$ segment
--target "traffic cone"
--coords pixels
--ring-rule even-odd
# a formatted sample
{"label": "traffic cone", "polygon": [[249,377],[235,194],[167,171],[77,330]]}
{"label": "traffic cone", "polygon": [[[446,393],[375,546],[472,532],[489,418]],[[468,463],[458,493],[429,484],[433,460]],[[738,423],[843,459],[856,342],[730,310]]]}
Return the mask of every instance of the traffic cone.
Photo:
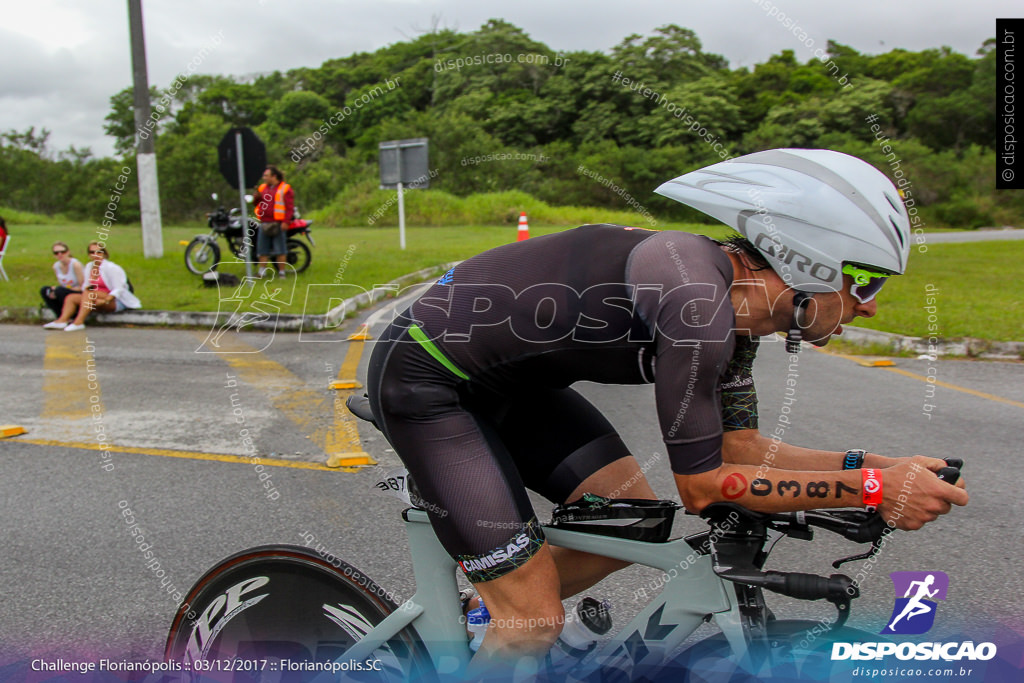
{"label": "traffic cone", "polygon": [[529,231],[526,212],[521,212],[519,219],[517,241],[522,241],[529,238]]}

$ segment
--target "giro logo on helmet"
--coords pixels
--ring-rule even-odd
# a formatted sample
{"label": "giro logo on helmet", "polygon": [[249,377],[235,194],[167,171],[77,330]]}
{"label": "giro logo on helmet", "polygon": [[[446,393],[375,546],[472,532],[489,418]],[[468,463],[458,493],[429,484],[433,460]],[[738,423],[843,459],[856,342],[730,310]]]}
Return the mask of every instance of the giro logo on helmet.
{"label": "giro logo on helmet", "polygon": [[[759,233],[754,241],[754,246],[767,255],[778,259],[787,265],[794,265],[800,272],[807,273],[825,283],[834,281],[838,275],[838,271],[824,263],[815,262],[809,257],[797,251],[793,247],[786,248],[773,239],[766,233]],[[741,216],[744,214],[751,215],[757,212],[741,212]]]}

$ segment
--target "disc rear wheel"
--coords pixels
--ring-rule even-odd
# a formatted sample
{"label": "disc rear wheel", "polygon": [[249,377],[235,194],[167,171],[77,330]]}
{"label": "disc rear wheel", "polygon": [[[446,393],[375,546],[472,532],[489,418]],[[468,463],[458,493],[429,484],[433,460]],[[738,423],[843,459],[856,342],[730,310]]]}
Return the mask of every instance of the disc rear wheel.
{"label": "disc rear wheel", "polygon": [[253,662],[252,680],[285,680],[287,671],[303,681],[324,670],[371,681],[406,680],[412,675],[422,677],[428,657],[413,628],[406,628],[362,662],[335,661],[397,607],[388,593],[359,571],[339,559],[331,563],[306,548],[297,546],[268,546],[247,550],[227,559],[203,576],[187,595],[172,624],[166,644],[165,659],[182,663],[182,671],[195,675],[214,670],[224,662]]}

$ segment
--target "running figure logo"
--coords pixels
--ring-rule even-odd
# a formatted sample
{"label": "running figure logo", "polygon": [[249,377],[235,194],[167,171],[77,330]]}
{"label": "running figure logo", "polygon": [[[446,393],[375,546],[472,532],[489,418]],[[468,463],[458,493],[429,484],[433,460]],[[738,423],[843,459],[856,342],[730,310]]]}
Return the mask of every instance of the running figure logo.
{"label": "running figure logo", "polygon": [[950,579],[944,572],[938,571],[919,572],[911,571],[903,571],[890,573],[895,589],[896,598],[893,611],[888,624],[880,633],[885,634],[923,634],[933,626],[938,601],[945,600]]}
{"label": "running figure logo", "polygon": [[[200,347],[196,349],[196,353],[255,353],[265,350],[273,340],[280,312],[284,307],[291,304],[295,294],[296,282],[294,270],[286,280],[277,278],[274,269],[270,268],[264,277],[252,276],[243,277],[235,290],[227,297],[219,296],[219,314],[234,309],[225,320],[221,315]],[[246,328],[257,324],[271,331],[271,336],[260,349],[246,347],[240,351],[231,342],[233,337]],[[220,285],[218,281],[218,293],[220,294]]]}

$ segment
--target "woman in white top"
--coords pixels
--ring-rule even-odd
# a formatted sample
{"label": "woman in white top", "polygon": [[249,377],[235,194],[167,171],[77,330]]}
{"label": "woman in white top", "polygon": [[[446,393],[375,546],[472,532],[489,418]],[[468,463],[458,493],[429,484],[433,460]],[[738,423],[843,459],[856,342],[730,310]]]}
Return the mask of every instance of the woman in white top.
{"label": "woman in white top", "polygon": [[48,329],[63,329],[68,332],[85,329],[84,322],[88,315],[94,311],[109,313],[140,308],[142,304],[130,289],[125,271],[119,266],[108,259],[108,253],[103,242],[90,242],[88,251],[91,262],[84,270],[84,286],[81,294],[69,294],[65,300],[61,315],[54,321],[43,326]]}
{"label": "woman in white top", "polygon": [[59,317],[63,309],[64,300],[70,293],[81,293],[84,279],[84,271],[82,263],[70,255],[69,247],[63,242],[57,241],[52,248],[52,252],[56,259],[53,266],[58,284],[58,287],[45,286],[40,291],[44,304],[52,310]]}

